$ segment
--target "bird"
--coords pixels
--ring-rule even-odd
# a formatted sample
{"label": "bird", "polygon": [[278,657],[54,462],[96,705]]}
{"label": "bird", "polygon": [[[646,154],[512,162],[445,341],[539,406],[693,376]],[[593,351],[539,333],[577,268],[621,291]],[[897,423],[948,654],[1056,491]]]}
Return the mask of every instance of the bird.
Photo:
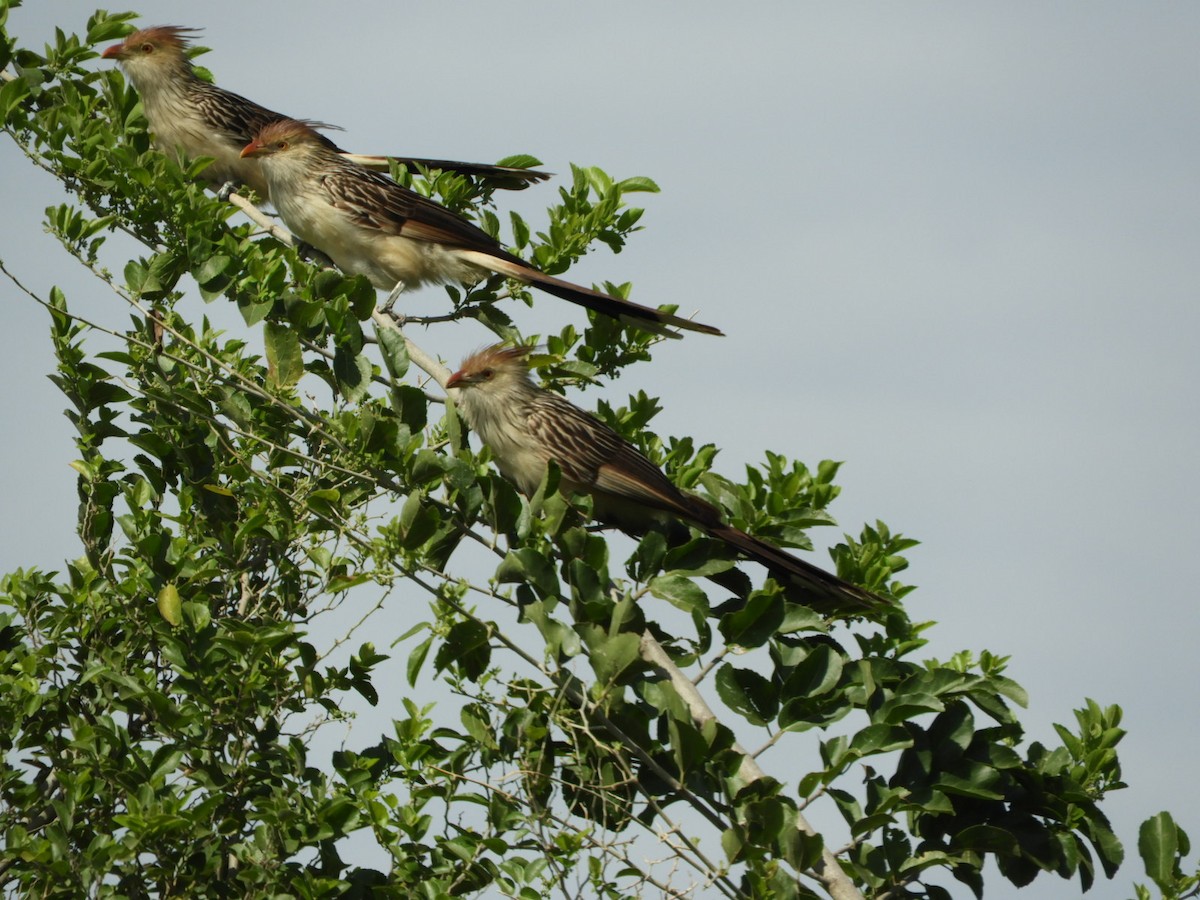
{"label": "bird", "polygon": [[[214,161],[203,172],[204,179],[215,186],[245,185],[264,200],[269,199],[267,184],[257,160],[240,156],[240,151],[264,126],[288,117],[198,77],[187,54],[191,39],[199,29],[176,26],[156,26],[132,32],[123,41],[105,48],[100,57],[118,61],[138,92],[156,144],[163,149],[174,149],[186,158],[211,157]],[[411,168],[438,169],[487,179],[494,187],[519,188],[551,177],[546,172],[519,168],[424,158],[358,155],[342,150],[331,139],[320,136],[328,149],[370,168],[388,171],[390,158]]]}
{"label": "bird", "polygon": [[785,585],[799,586],[809,606],[821,612],[867,612],[884,608],[886,601],[874,594],[722,521],[720,511],[712,504],[675,486],[658,467],[613,429],[563,397],[534,385],[528,366],[529,347],[507,347],[497,344],[470,354],[444,384],[467,424],[491,450],[500,472],[527,497],[535,495],[552,461],[561,472],[559,488],[563,494],[578,492],[591,495],[594,518],[634,535],[679,522],[691,525],[765,566]]}
{"label": "bird", "polygon": [[562,299],[652,331],[670,335],[665,326],[718,335],[719,329],[571,283],[544,273],[508,251],[482,229],[452,211],[378,173],[345,158],[330,148],[310,121],[284,120],[268,124],[242,151],[243,158],[260,159],[272,201],[286,226],[296,237],[327,255],[345,272],[364,275],[378,288],[391,291],[388,308],[403,289],[431,283],[473,284],[490,272],[523,281]]}

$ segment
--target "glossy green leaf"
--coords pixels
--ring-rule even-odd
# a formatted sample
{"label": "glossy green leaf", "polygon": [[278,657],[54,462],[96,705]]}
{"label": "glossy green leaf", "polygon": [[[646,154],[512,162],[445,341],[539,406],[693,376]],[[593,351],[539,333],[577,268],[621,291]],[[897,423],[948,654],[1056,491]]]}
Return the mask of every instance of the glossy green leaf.
{"label": "glossy green leaf", "polygon": [[719,625],[720,630],[728,644],[749,648],[759,646],[769,640],[784,619],[784,601],[780,595],[759,592],[753,595],[741,609],[723,617]]}
{"label": "glossy green leaf", "polygon": [[376,327],[376,334],[387,371],[393,379],[401,379],[406,373],[410,364],[407,348],[403,334],[397,330],[384,327]]}
{"label": "glossy green leaf", "polygon": [[599,684],[604,685],[612,682],[639,658],[640,639],[638,635],[630,633],[622,633],[610,636],[604,635],[602,631],[597,630],[596,638],[588,641],[589,649],[588,655]]}
{"label": "glossy green leaf", "polygon": [[284,325],[268,322],[264,327],[264,339],[268,366],[269,380],[277,387],[286,389],[296,384],[304,373],[303,357],[298,335],[291,329]]}
{"label": "glossy green leaf", "polygon": [[716,679],[717,689],[723,703],[755,725],[762,726],[773,720],[777,713],[779,704],[777,691],[767,679],[751,670],[724,664],[718,669]]}
{"label": "glossy green leaf", "polygon": [[334,365],[333,369],[339,391],[348,403],[354,403],[362,399],[366,394],[370,386],[371,368],[370,361],[362,354],[353,355],[339,347],[335,351]]}
{"label": "glossy green leaf", "polygon": [[516,583],[527,582],[537,589],[544,595],[558,595],[559,581],[553,566],[544,556],[529,548],[521,548],[508,554],[496,570],[496,580],[502,583]]}
{"label": "glossy green leaf", "polygon": [[697,612],[708,614],[708,599],[703,590],[689,578],[674,573],[654,577],[648,584],[649,592],[654,596],[667,601],[686,612]]}
{"label": "glossy green leaf", "polygon": [[478,680],[486,670],[491,658],[491,650],[488,628],[482,623],[474,619],[455,623],[451,628],[435,657],[435,665],[439,671],[454,665],[470,680]]}
{"label": "glossy green leaf", "polygon": [[176,627],[182,624],[182,601],[177,587],[172,584],[166,584],[158,593],[156,603],[159,613],[169,625]]}

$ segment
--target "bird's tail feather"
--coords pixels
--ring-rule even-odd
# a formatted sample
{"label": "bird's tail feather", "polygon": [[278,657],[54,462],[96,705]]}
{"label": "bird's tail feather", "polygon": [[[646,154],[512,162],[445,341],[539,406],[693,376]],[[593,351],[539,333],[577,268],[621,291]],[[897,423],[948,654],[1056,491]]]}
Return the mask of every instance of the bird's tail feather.
{"label": "bird's tail feather", "polygon": [[482,267],[534,285],[557,297],[636,326],[672,336],[678,336],[664,330],[667,326],[719,336],[723,333],[716,328],[623,299],[604,294],[543,273],[516,258],[509,259],[473,250],[461,250],[460,257]]}
{"label": "bird's tail feather", "polygon": [[747,533],[727,525],[707,527],[708,535],[724,541],[747,557],[764,565],[776,576],[780,576],[804,590],[807,604],[819,612],[866,612],[883,608],[888,604],[884,599],[864,589],[849,583],[828,572]]}
{"label": "bird's tail feather", "polygon": [[540,170],[447,160],[375,155],[366,155],[341,152],[343,158],[368,168],[387,172],[390,168],[390,161],[393,160],[410,168],[419,167],[453,172],[463,175],[485,179],[495,182],[494,186],[508,189],[519,190],[550,178],[552,174]]}

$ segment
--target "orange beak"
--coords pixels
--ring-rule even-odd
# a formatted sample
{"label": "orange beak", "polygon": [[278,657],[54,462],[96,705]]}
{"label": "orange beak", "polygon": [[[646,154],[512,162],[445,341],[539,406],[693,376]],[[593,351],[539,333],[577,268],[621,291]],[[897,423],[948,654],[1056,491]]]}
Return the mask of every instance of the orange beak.
{"label": "orange beak", "polygon": [[458,386],[464,379],[462,371],[461,370],[453,373],[448,379],[445,385],[445,389],[449,389]]}
{"label": "orange beak", "polygon": [[101,54],[101,58],[108,59],[119,59],[123,58],[124,44],[114,44],[104,49]]}
{"label": "orange beak", "polygon": [[263,148],[263,146],[257,139],[253,140],[244,147],[239,154],[242,159],[259,155]]}

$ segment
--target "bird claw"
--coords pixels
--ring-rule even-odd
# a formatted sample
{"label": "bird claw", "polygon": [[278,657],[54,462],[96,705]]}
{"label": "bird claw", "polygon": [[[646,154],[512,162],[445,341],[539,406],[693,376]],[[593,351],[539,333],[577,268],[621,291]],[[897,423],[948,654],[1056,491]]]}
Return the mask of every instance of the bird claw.
{"label": "bird claw", "polygon": [[380,308],[380,312],[389,317],[395,323],[397,327],[402,328],[410,321],[408,317],[384,306]]}
{"label": "bird claw", "polygon": [[230,180],[225,182],[217,191],[216,194],[219,199],[227,202],[231,194],[233,194],[238,186],[235,181]]}

